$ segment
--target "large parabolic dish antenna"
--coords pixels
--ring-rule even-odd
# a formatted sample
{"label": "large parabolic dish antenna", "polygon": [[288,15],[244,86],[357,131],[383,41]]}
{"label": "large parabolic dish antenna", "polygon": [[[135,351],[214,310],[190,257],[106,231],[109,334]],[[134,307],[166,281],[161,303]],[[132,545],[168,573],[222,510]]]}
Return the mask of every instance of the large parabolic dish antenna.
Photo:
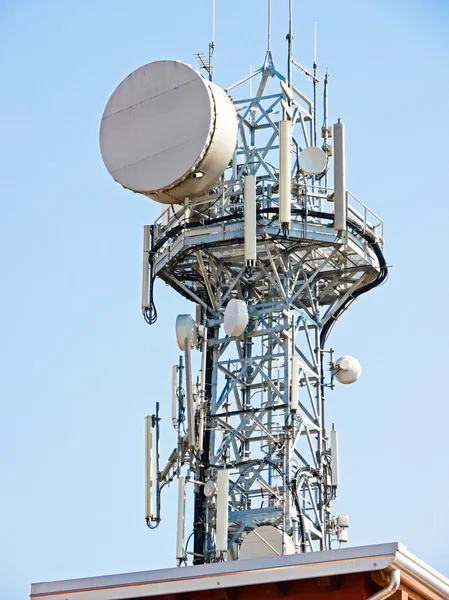
{"label": "large parabolic dish antenna", "polygon": [[164,60],[151,63],[141,67],[129,75],[114,91],[104,111],[100,131],[100,144],[103,161],[112,177],[125,188],[144,194],[159,202],[168,204],[184,202],[185,198],[198,197],[216,183],[228,165],[235,149],[237,138],[237,116],[232,101],[219,87],[208,81],[188,65],[175,61]]}

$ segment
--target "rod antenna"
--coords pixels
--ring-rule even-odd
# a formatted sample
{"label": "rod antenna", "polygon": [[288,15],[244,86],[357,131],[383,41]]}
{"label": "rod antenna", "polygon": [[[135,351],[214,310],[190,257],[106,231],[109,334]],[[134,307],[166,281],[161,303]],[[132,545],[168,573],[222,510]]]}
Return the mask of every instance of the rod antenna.
{"label": "rod antenna", "polygon": [[267,40],[267,53],[271,52],[271,0],[268,0],[268,19]]}
{"label": "rod antenna", "polygon": [[292,31],[293,27],[293,19],[292,10],[293,0],[289,0],[289,31],[287,36],[288,46],[288,84],[290,88],[292,84],[292,45],[293,35]]}
{"label": "rod antenna", "polygon": [[211,41],[209,44],[209,78],[212,82],[213,74],[213,55],[215,47],[215,0],[212,0],[212,32]]}
{"label": "rod antenna", "polygon": [[317,46],[317,23],[315,19],[314,24],[314,41],[313,64],[313,141],[315,147],[317,144],[317,54],[316,50]]}

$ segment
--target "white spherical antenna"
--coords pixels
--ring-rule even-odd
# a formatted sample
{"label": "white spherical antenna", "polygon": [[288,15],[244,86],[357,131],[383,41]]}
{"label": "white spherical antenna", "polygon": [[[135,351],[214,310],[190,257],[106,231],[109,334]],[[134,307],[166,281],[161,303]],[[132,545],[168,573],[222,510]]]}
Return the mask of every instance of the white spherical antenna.
{"label": "white spherical antenna", "polygon": [[241,335],[245,329],[248,323],[248,311],[246,303],[242,300],[236,299],[231,299],[226,307],[224,315],[224,329],[227,335],[237,337]]}
{"label": "white spherical antenna", "polygon": [[295,548],[292,538],[275,527],[271,526],[260,526],[247,534],[243,540],[240,549],[239,559],[254,558],[259,558],[277,556],[287,554],[294,554]]}
{"label": "white spherical antenna", "polygon": [[301,151],[298,158],[299,168],[305,173],[309,175],[316,175],[324,171],[327,165],[327,155],[321,148],[309,146]]}
{"label": "white spherical antenna", "polygon": [[165,60],[151,63],[141,67],[129,75],[114,91],[104,111],[100,131],[100,145],[102,157],[106,167],[113,178],[125,188],[144,194],[159,202],[169,204],[182,202],[187,198],[198,197],[216,183],[228,165],[235,149],[237,138],[237,119],[234,105],[228,96],[217,86],[208,81],[189,66],[177,61]]}
{"label": "white spherical antenna", "polygon": [[335,361],[335,377],[340,383],[345,384],[351,384],[355,382],[360,376],[362,371],[361,366],[357,359],[353,357],[349,356],[343,356]]}
{"label": "white spherical antenna", "polygon": [[216,483],[212,480],[207,480],[204,486],[204,493],[207,498],[213,497],[216,493],[217,488]]}
{"label": "white spherical antenna", "polygon": [[183,314],[177,316],[176,323],[176,336],[178,345],[181,351],[185,351],[185,339],[188,338],[190,339],[190,343],[192,347],[196,345],[198,341],[197,328],[196,322],[194,320],[189,314]]}

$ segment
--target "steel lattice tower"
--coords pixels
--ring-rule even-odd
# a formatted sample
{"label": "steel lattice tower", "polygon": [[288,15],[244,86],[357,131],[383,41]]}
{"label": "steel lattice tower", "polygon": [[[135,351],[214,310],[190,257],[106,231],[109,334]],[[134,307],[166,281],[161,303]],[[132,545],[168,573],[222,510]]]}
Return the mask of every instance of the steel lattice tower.
{"label": "steel lattice tower", "polygon": [[[177,557],[182,561],[192,554],[195,563],[209,562],[238,556],[239,543],[248,532],[263,525],[273,525],[292,539],[295,552],[329,549],[340,528],[329,507],[338,487],[336,436],[325,424],[325,399],[334,382],[335,368],[332,351],[325,348],[328,335],[335,321],[356,297],[381,283],[388,273],[383,255],[383,222],[345,189],[343,227],[335,228],[334,190],[328,186],[328,170],[316,176],[302,172],[298,160],[301,149],[320,144],[330,159],[332,151],[327,113],[327,74],[324,83],[323,126],[318,133],[317,71],[309,72],[291,58],[289,72],[295,64],[309,81],[314,92],[312,101],[291,83],[291,72],[287,78],[276,70],[269,50],[261,69],[227,89],[239,114],[238,142],[232,163],[216,185],[200,198],[188,199],[181,205],[169,208],[153,226],[147,228],[150,299],[144,298],[143,309],[148,322],[154,318],[152,284],[157,277],[198,306],[196,348],[201,354],[201,367],[197,380],[192,374],[189,347],[176,368],[176,391],[178,443],[165,468],[157,471],[156,493],[160,507],[160,489],[187,469],[180,493],[182,499],[186,480],[195,482],[194,549],[178,548]],[[293,129],[292,143],[290,223],[283,223],[280,216],[279,133],[283,121]],[[225,546],[217,537],[218,506],[214,495],[206,496],[204,482],[216,480],[223,471],[229,479],[228,535]],[[241,337],[227,336],[221,328],[225,306],[233,298],[244,300],[248,308],[249,323]],[[249,261],[245,252],[245,186],[253,182],[256,196],[256,257]],[[241,98],[241,90],[250,78],[257,94]],[[160,518],[159,510],[147,520],[154,527]],[[190,444],[186,424],[195,430]],[[157,414],[150,422],[158,427]]]}

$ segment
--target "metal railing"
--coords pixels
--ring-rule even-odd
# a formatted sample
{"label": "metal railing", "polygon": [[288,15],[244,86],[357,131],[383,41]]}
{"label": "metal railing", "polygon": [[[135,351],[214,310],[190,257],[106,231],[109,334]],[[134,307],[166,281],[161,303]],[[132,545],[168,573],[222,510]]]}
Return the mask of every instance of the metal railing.
{"label": "metal railing", "polygon": [[[216,193],[192,201],[188,201],[183,205],[168,205],[155,222],[155,240],[175,226],[184,225],[192,221],[202,222],[206,226],[210,220],[235,215],[236,219],[243,218],[243,190],[240,182],[235,180],[218,183],[216,189]],[[346,203],[347,217],[356,223],[364,233],[374,234],[382,248],[384,240],[384,224],[382,219],[353,194],[347,190],[346,195]],[[317,185],[306,185],[301,183],[296,186],[296,195],[291,206],[308,211],[317,211],[329,214],[334,214],[333,197],[333,189],[321,187]],[[272,195],[272,187],[271,182],[262,180],[258,185],[258,202],[262,208],[278,208],[278,201],[276,196]],[[318,218],[305,216],[306,219],[329,227],[328,223]]]}

